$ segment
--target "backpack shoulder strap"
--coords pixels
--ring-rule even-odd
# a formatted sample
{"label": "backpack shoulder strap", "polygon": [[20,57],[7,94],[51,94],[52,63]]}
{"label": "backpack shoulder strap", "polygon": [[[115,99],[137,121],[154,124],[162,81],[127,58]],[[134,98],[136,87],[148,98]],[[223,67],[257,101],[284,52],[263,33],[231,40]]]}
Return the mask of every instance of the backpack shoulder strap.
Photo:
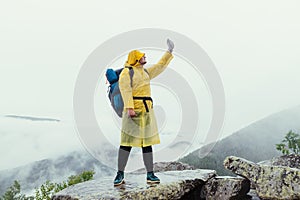
{"label": "backpack shoulder strap", "polygon": [[124,68],[128,68],[129,69],[129,73],[131,81],[131,88],[132,86],[132,81],[134,73],[134,71],[132,67],[127,66]]}
{"label": "backpack shoulder strap", "polygon": [[144,70],[149,76],[149,73],[147,69],[145,67]]}

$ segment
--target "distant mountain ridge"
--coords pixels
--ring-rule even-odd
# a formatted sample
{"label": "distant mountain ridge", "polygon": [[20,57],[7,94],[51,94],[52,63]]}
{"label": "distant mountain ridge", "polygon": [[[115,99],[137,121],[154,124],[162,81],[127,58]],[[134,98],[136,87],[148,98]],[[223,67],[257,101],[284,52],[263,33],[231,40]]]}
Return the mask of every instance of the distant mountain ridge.
{"label": "distant mountain ridge", "polygon": [[276,148],[275,144],[280,143],[286,134],[290,129],[300,134],[300,105],[278,112],[253,123],[216,143],[210,153],[205,158],[199,158],[201,154],[201,151],[205,151],[211,144],[205,146],[178,160],[200,168],[216,169],[219,175],[232,175],[231,173],[223,168],[223,162],[226,156],[232,156],[230,155],[241,157],[256,162],[270,159],[281,154]]}
{"label": "distant mountain ridge", "polygon": [[47,118],[36,117],[28,116],[12,115],[5,115],[4,117],[14,118],[18,119],[22,119],[34,121],[49,121],[56,122],[60,122],[60,120],[59,119]]}
{"label": "distant mountain ridge", "polygon": [[95,177],[111,176],[115,173],[112,168],[107,167],[91,156],[91,155],[84,151],[80,152],[79,151],[75,151],[59,157],[52,159],[46,159],[34,162],[27,165],[21,166],[16,168],[4,170],[0,171],[0,196],[6,191],[9,186],[11,186],[14,180],[18,180],[21,186],[23,191],[27,193],[31,193],[34,188],[38,187],[42,184],[47,180],[57,182],[65,181],[71,175],[75,175],[80,173],[86,170],[93,170],[96,172]]}

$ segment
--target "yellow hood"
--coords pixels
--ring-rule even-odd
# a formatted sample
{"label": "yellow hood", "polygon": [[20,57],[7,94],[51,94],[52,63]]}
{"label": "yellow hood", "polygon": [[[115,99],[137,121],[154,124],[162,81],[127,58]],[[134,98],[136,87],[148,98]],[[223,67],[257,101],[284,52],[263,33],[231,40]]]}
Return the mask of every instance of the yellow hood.
{"label": "yellow hood", "polygon": [[131,51],[128,55],[128,58],[125,64],[125,66],[138,66],[141,64],[138,61],[146,54],[144,53],[143,53],[137,50],[135,50]]}

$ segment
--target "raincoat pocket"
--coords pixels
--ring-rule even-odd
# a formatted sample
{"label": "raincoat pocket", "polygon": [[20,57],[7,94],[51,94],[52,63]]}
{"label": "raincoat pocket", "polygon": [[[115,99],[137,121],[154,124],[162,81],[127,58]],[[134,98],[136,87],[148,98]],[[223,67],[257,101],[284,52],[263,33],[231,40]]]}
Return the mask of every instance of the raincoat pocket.
{"label": "raincoat pocket", "polygon": [[122,132],[127,135],[129,136],[136,137],[142,137],[142,134],[141,136],[140,132],[142,126],[142,123],[141,112],[136,112],[136,116],[134,117],[129,117],[126,111],[123,112],[122,121]]}
{"label": "raincoat pocket", "polygon": [[122,123],[122,132],[128,135],[129,136],[140,138],[148,138],[158,134],[156,119],[154,114],[153,109],[149,109],[149,112],[139,111],[141,112],[136,111],[136,116],[132,117],[127,116],[127,112],[123,112]]}

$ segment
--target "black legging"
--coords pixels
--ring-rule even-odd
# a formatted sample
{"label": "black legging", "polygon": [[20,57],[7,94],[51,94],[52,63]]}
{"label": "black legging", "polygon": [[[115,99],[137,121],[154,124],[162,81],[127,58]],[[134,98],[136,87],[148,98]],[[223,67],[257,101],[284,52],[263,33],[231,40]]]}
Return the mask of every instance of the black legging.
{"label": "black legging", "polygon": [[[142,147],[142,151],[143,153],[147,153],[152,152],[152,146],[150,145],[151,146]],[[132,148],[131,146],[122,146],[121,144],[120,149],[122,149],[126,151],[130,152]]]}
{"label": "black legging", "polygon": [[[124,171],[129,155],[132,148],[131,146],[124,146],[120,145],[118,159],[118,170],[120,171]],[[149,172],[153,171],[153,157],[152,146],[150,145],[151,146],[142,147],[143,157],[143,159],[147,172]]]}

